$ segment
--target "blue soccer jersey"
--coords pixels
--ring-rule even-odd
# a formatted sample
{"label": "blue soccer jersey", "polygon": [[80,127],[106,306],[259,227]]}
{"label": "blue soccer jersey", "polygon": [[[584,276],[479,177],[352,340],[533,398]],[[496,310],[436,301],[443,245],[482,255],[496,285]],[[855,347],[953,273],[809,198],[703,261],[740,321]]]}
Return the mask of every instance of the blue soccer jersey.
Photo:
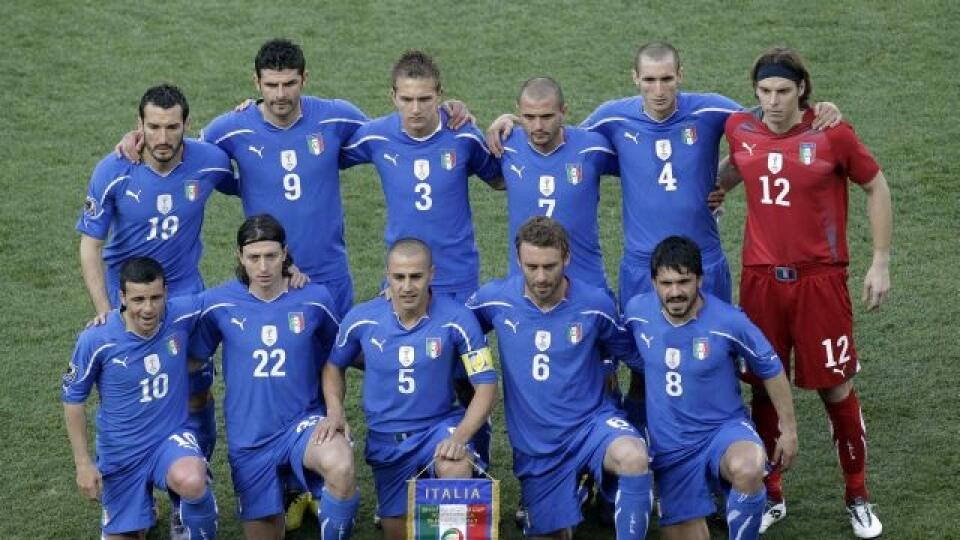
{"label": "blue soccer jersey", "polygon": [[625,98],[604,103],[580,125],[586,129],[603,134],[618,153],[623,196],[622,200],[625,241],[624,256],[646,261],[660,241],[671,235],[684,235],[697,242],[707,263],[723,258],[717,224],[706,203],[707,196],[715,187],[719,157],[719,144],[724,132],[724,124],[729,114],[741,110],[741,106],[728,98],[714,94],[681,93],[677,97],[677,111],[660,123],[645,114],[641,97]]}
{"label": "blue soccer jersey", "polygon": [[424,138],[413,138],[403,130],[400,116],[396,113],[374,120],[359,129],[344,149],[342,166],[346,168],[363,163],[372,163],[376,168],[380,178],[387,209],[385,241],[388,246],[402,237],[415,237],[427,243],[432,250],[435,269],[432,287],[437,292],[474,291],[479,283],[479,255],[476,245],[469,196],[468,176],[476,175],[488,182],[500,176],[499,164],[486,147],[481,133],[474,125],[467,125],[455,130],[446,127],[447,115],[442,111],[438,131]]}
{"label": "blue soccer jersey", "polygon": [[462,362],[472,384],[496,384],[497,379],[485,337],[474,315],[461,304],[443,295],[433,295],[426,315],[409,330],[401,325],[389,300],[379,297],[357,306],[344,318],[330,362],[342,368],[346,368],[360,351],[364,356],[363,406],[369,430],[390,433],[424,430],[442,419],[464,411],[454,396],[454,376],[457,363]]}
{"label": "blue soccer jersey", "polygon": [[511,275],[519,272],[514,239],[519,228],[530,216],[545,215],[558,221],[567,231],[571,249],[571,262],[567,269],[568,275],[601,288],[607,288],[598,228],[598,210],[600,181],[601,175],[618,174],[618,162],[614,151],[604,137],[578,128],[564,127],[564,142],[550,153],[545,155],[532,147],[524,130],[516,128],[504,143],[504,153],[501,163],[502,174],[506,184],[509,221],[508,256]]}
{"label": "blue soccer jersey", "polygon": [[246,217],[267,213],[278,219],[285,228],[289,248],[297,267],[314,281],[323,282],[349,277],[349,270],[344,239],[344,222],[340,186],[339,157],[340,148],[368,118],[350,102],[305,96],[301,98],[301,117],[289,127],[280,128],[265,120],[258,107],[252,106],[240,112],[229,112],[215,119],[203,130],[201,137],[223,149],[236,164],[239,177],[239,192]]}
{"label": "blue soccer jersey", "polygon": [[563,449],[586,420],[596,415],[611,414],[615,409],[608,393],[604,389],[605,371],[603,359],[611,356],[621,358],[632,353],[633,347],[629,334],[618,323],[617,309],[606,291],[576,279],[570,279],[567,297],[551,310],[543,313],[525,294],[523,277],[519,275],[485,284],[466,304],[477,316],[483,328],[496,330],[504,387],[505,412],[508,432],[513,448],[529,456],[549,455]]}
{"label": "blue soccer jersey", "polygon": [[100,402],[96,417],[97,434],[96,441],[97,466],[102,474],[109,474],[151,453],[164,440],[186,423],[188,395],[188,340],[199,318],[200,306],[196,297],[190,296],[168,300],[162,323],[152,337],[144,338],[127,330],[122,315],[116,310],[109,313],[105,324],[88,328],[80,334],[67,373],[63,378],[62,399],[64,403],[83,403],[96,385]]}
{"label": "blue soccer jersey", "polygon": [[751,371],[764,379],[772,378],[782,371],[781,361],[759,329],[737,308],[709,294],[703,294],[704,303],[697,317],[677,326],[666,319],[657,294],[643,294],[630,299],[624,315],[628,330],[634,337],[640,360],[630,366],[645,373],[647,417],[652,449],[657,454],[696,449],[720,427],[732,421],[750,418],[741,398],[738,374],[738,358],[742,357]]}
{"label": "blue soccer jersey", "polygon": [[108,292],[113,302],[119,287],[119,266],[133,256],[148,256],[159,262],[164,270],[168,288],[173,294],[197,292],[202,284],[198,265],[203,251],[201,232],[206,201],[215,189],[227,193],[236,193],[236,187],[228,157],[215,146],[191,140],[184,140],[182,162],[163,176],[145,163],[136,164],[111,154],[104,158],[96,167],[90,181],[83,211],[76,225],[76,231],[105,242],[103,258],[107,266]]}
{"label": "blue soccer jersey", "polygon": [[300,289],[290,289],[268,302],[257,299],[240,281],[234,280],[203,293],[203,309],[196,333],[190,344],[191,357],[210,357],[223,342],[224,411],[228,447],[231,452],[261,446],[283,433],[286,427],[306,412],[323,408],[320,386],[320,372],[337,332],[338,318],[333,302],[325,287],[311,283]]}

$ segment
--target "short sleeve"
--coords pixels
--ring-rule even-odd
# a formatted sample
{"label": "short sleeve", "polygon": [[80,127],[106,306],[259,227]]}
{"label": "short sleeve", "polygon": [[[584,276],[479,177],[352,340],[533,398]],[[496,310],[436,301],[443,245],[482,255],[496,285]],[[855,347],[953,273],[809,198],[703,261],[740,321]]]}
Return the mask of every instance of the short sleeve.
{"label": "short sleeve", "polygon": [[738,339],[734,341],[734,347],[746,362],[750,372],[765,380],[775,377],[783,370],[782,363],[772,346],[757,326],[750,321],[741,311],[736,318]]}
{"label": "short sleeve", "polygon": [[76,230],[81,233],[102,240],[106,240],[116,210],[115,195],[121,188],[128,176],[129,170],[120,163],[120,158],[113,156],[108,156],[97,165],[90,179],[81,214],[76,225]]}
{"label": "short sleeve", "polygon": [[360,164],[364,164],[372,162],[373,144],[373,138],[368,134],[369,130],[361,126],[360,128],[355,130],[353,134],[340,151],[340,161],[339,165],[341,169],[346,169]]}
{"label": "short sleeve", "polygon": [[211,295],[208,293],[199,294],[201,311],[199,318],[193,332],[190,337],[189,354],[190,358],[209,358],[215,353],[222,340],[222,335],[218,323],[216,310],[210,308],[211,304]]}
{"label": "short sleeve", "polygon": [[99,376],[102,359],[107,354],[106,352],[112,345],[108,343],[97,347],[91,329],[83,333],[79,337],[67,370],[62,379],[62,402],[67,403],[83,403],[88,397]]}
{"label": "short sleeve", "polygon": [[347,368],[361,351],[360,340],[364,325],[362,320],[358,320],[357,314],[357,310],[351,310],[341,323],[329,356],[329,362],[341,368]]}
{"label": "short sleeve", "polygon": [[492,154],[486,146],[481,131],[474,125],[472,124],[462,129],[457,137],[468,141],[466,147],[468,150],[468,172],[475,175],[488,182],[502,176],[500,165],[500,161]]}
{"label": "short sleeve", "polygon": [[872,154],[859,138],[850,124],[845,122],[827,132],[829,138],[836,153],[837,160],[845,174],[855,183],[862,185],[868,183],[876,177],[880,170],[880,166]]}
{"label": "short sleeve", "polygon": [[460,312],[456,319],[446,325],[452,329],[451,333],[458,357],[463,363],[466,372],[472,384],[485,384],[496,383],[497,377],[493,366],[492,357],[486,338],[476,318],[469,309],[460,307]]}

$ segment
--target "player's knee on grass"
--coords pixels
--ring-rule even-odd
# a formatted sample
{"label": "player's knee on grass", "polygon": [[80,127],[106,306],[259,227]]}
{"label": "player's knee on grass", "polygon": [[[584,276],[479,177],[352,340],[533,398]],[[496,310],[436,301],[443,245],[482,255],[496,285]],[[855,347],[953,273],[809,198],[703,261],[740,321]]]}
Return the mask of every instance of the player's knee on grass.
{"label": "player's knee on grass", "polygon": [[331,440],[321,445],[316,445],[312,441],[308,444],[304,458],[304,467],[323,477],[325,487],[335,496],[341,499],[351,498],[356,488],[355,483],[355,474],[352,451],[345,437],[339,434]]}
{"label": "player's knee on grass", "polygon": [[710,536],[706,521],[702,518],[698,518],[681,523],[660,528],[661,537],[665,540],[709,540]]}
{"label": "player's knee on grass", "polygon": [[614,440],[607,448],[604,458],[604,468],[615,475],[640,475],[648,472],[648,456],[644,442],[640,438],[631,436],[621,436]]}
{"label": "player's knee on grass", "polygon": [[750,441],[737,441],[726,450],[721,461],[721,476],[732,485],[733,489],[742,493],[749,494],[759,492],[763,486],[765,453],[763,448]]}
{"label": "player's knee on grass", "polygon": [[190,499],[197,499],[205,494],[207,487],[207,477],[206,466],[203,460],[197,457],[183,457],[174,462],[168,470],[166,479],[168,488],[175,492],[183,498]]}

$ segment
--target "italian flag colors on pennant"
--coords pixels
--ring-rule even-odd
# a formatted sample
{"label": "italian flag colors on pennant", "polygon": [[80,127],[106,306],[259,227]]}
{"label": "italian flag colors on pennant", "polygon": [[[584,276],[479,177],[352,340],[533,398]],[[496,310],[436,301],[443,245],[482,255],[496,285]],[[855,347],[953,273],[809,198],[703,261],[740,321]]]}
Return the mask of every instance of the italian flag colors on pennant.
{"label": "italian flag colors on pennant", "polygon": [[491,540],[499,538],[499,481],[488,477],[477,479],[412,479],[408,481],[407,539],[419,540]]}

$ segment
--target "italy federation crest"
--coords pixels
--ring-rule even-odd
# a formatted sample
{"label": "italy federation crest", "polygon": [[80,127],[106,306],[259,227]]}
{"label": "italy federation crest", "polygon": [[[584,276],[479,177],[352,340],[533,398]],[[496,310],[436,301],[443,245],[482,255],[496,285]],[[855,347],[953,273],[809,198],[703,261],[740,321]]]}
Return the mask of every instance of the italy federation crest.
{"label": "italy federation crest", "polygon": [[665,351],[665,361],[667,368],[671,370],[675,370],[679,367],[680,363],[680,358],[681,354],[679,349],[673,348],[667,348]]}
{"label": "italy federation crest", "polygon": [[776,152],[770,152],[768,155],[767,165],[769,170],[771,174],[778,174],[782,170],[783,162],[783,154]]}
{"label": "italy federation crest", "polygon": [[399,348],[398,355],[398,359],[401,366],[406,367],[413,365],[415,358],[415,351],[412,346],[404,345]]}
{"label": "italy federation crest", "polygon": [[539,179],[539,187],[541,194],[545,197],[550,197],[554,193],[555,189],[555,177],[551,175],[542,175]]}
{"label": "italy federation crest", "polygon": [[452,150],[446,150],[442,152],[440,161],[442,168],[449,171],[455,168],[457,162],[456,159],[456,153]]}
{"label": "italy federation crest", "polygon": [[696,142],[697,138],[697,132],[695,127],[692,126],[682,129],[681,134],[681,139],[684,144],[688,145],[692,145]]}
{"label": "italy federation crest", "polygon": [[281,151],[281,165],[286,171],[291,172],[296,168],[298,162],[297,159],[296,151],[291,149]]}
{"label": "italy federation crest", "polygon": [[709,355],[709,339],[705,337],[700,338],[693,339],[693,353],[694,357],[698,360],[705,360]]}
{"label": "italy federation crest", "polygon": [[567,338],[570,343],[575,345],[582,341],[583,335],[583,329],[581,323],[572,323],[568,326],[567,333]]}
{"label": "italy federation crest", "polygon": [[566,172],[567,180],[570,184],[574,185],[578,185],[582,181],[583,177],[582,168],[580,164],[566,164]]}
{"label": "italy federation crest", "polygon": [[441,338],[426,338],[426,352],[427,356],[431,359],[436,359],[440,357],[442,350],[442,343]]}
{"label": "italy federation crest", "polygon": [[305,320],[303,312],[288,312],[288,323],[290,331],[295,334],[299,334],[304,331],[305,327]]}
{"label": "italy federation crest", "polygon": [[656,141],[655,146],[656,155],[662,160],[665,161],[671,157],[672,153],[672,147],[671,143],[669,139],[660,139]]}
{"label": "italy federation crest", "polygon": [[199,186],[199,182],[195,180],[191,180],[186,182],[184,186],[184,191],[185,197],[187,201],[192,202],[196,201],[199,196],[200,191]]}
{"label": "italy federation crest", "polygon": [[171,356],[176,356],[180,351],[180,345],[175,336],[170,336],[167,341],[167,350]]}
{"label": "italy federation crest", "polygon": [[157,211],[164,215],[168,214],[172,211],[173,205],[172,194],[158,194],[156,204]]}
{"label": "italy federation crest", "polygon": [[799,150],[800,161],[805,165],[811,165],[815,161],[816,157],[815,153],[816,151],[816,143],[801,143]]}
{"label": "italy federation crest", "polygon": [[423,181],[429,177],[430,173],[430,165],[429,160],[425,159],[416,159],[414,162],[414,175],[418,180]]}
{"label": "italy federation crest", "polygon": [[274,325],[264,325],[261,329],[261,339],[265,346],[270,347],[274,345],[277,341],[278,336],[277,331],[277,327]]}
{"label": "italy federation crest", "polygon": [[160,371],[161,367],[160,359],[158,354],[150,354],[144,358],[144,367],[148,374],[152,375],[156,375]]}
{"label": "italy federation crest", "polygon": [[541,352],[545,352],[549,349],[551,342],[551,332],[543,330],[538,330],[535,335],[535,345],[537,349]]}
{"label": "italy federation crest", "polygon": [[324,142],[322,134],[318,133],[307,135],[307,143],[308,149],[312,155],[320,155],[324,150]]}

